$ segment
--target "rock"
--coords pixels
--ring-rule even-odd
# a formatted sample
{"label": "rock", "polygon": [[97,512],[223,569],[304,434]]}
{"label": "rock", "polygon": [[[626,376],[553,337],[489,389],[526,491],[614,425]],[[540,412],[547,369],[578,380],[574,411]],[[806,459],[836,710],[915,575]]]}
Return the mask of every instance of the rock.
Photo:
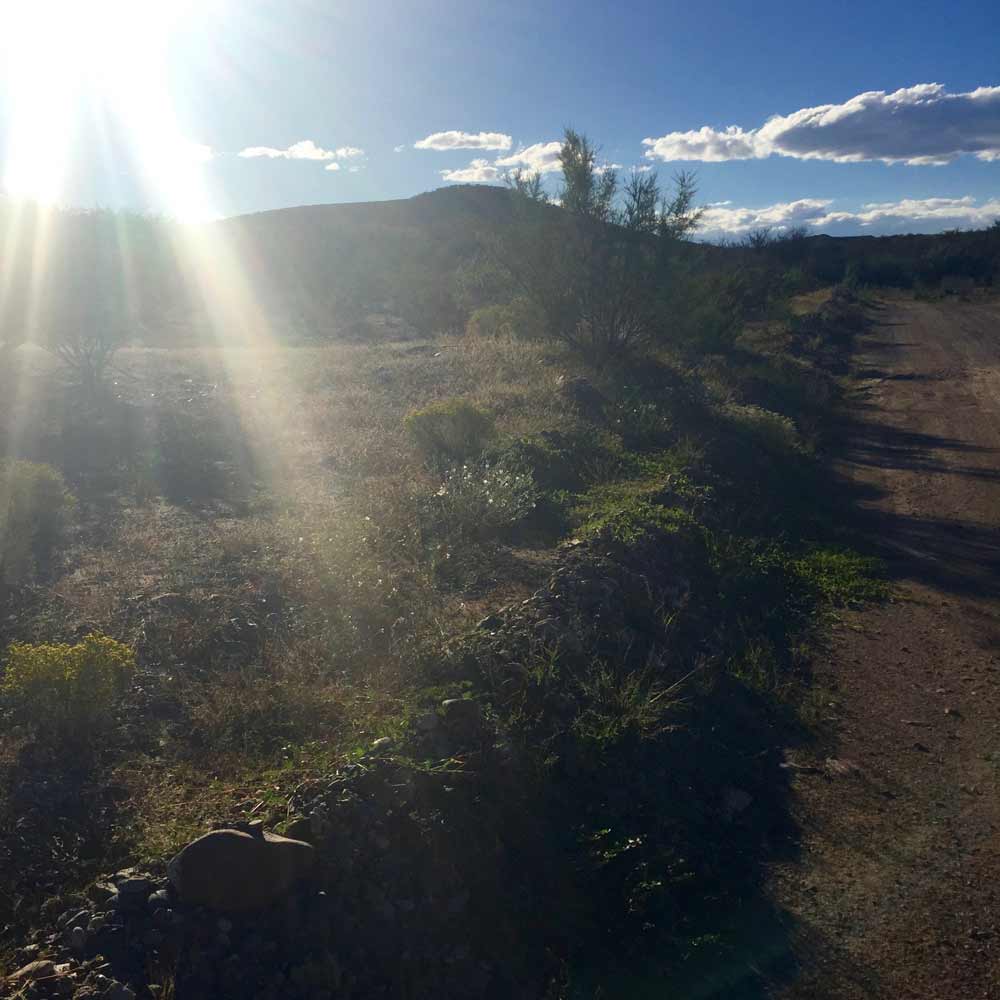
{"label": "rock", "polygon": [[115,899],[117,909],[132,912],[142,911],[146,906],[148,898],[154,888],[151,882],[145,878],[128,878],[119,882],[117,895]]}
{"label": "rock", "polygon": [[433,732],[440,726],[441,720],[437,713],[433,712],[429,712],[417,717],[414,721],[414,727],[418,732],[426,734]]}
{"label": "rock", "polygon": [[124,984],[115,982],[107,994],[107,1000],[135,1000],[136,996],[135,992],[128,986]]}
{"label": "rock", "polygon": [[25,983],[49,978],[55,976],[55,963],[50,960],[44,959],[30,962],[9,976],[7,980],[10,983]]}
{"label": "rock", "polygon": [[86,945],[87,933],[83,927],[79,926],[74,926],[70,932],[70,944],[73,949],[81,954],[84,950]]}
{"label": "rock", "polygon": [[85,909],[74,912],[65,920],[64,925],[71,928],[79,926],[80,927],[87,928],[91,919],[91,914],[89,910]]}
{"label": "rock", "polygon": [[383,737],[374,741],[371,746],[371,750],[376,751],[386,749],[392,745],[392,739],[389,737]]}
{"label": "rock", "polygon": [[168,875],[183,903],[205,905],[217,910],[235,912],[260,909],[275,901],[311,870],[316,850],[308,843],[267,833],[260,837],[234,830],[218,830],[207,834],[186,846],[168,865]]}
{"label": "rock", "polygon": [[120,898],[127,898],[132,899],[136,897],[141,897],[145,901],[154,889],[152,882],[149,879],[140,877],[132,877],[122,880],[118,885],[118,893]]}
{"label": "rock", "polygon": [[481,707],[477,701],[470,699],[448,699],[441,703],[444,724],[450,735],[459,740],[469,740],[481,735],[483,728],[483,716]]}
{"label": "rock", "polygon": [[86,891],[87,897],[94,903],[100,905],[107,902],[116,892],[114,884],[103,882],[99,882],[90,886]]}

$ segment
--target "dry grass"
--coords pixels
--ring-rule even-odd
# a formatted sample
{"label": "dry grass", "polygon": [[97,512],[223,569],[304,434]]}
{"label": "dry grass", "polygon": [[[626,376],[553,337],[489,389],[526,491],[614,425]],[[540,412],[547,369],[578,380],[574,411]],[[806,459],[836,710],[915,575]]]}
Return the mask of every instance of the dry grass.
{"label": "dry grass", "polygon": [[[146,857],[162,856],[218,818],[265,813],[275,821],[291,783],[401,726],[412,695],[412,669],[488,608],[528,593],[546,566],[543,554],[509,552],[502,546],[474,555],[496,568],[484,573],[472,593],[440,584],[420,523],[422,505],[440,486],[440,478],[425,467],[402,427],[407,412],[442,398],[465,397],[494,416],[501,440],[548,429],[570,428],[576,418],[556,393],[558,374],[574,368],[555,348],[510,338],[444,337],[432,340],[250,352],[224,349],[123,351],[117,361],[112,395],[136,433],[113,478],[75,483],[82,496],[80,524],[46,589],[9,621],[1,639],[65,639],[95,628],[131,644],[139,655],[144,700],[133,708],[145,738],[121,737],[107,781],[122,786],[129,807],[109,839]],[[183,418],[182,458],[206,452],[206,467],[227,466],[202,497],[169,490],[154,472],[159,425]],[[37,415],[27,447],[58,466],[59,415],[42,416],[45,397],[62,391],[51,373],[32,381],[23,405]],[[0,752],[17,753],[0,735]]]}
{"label": "dry grass", "polygon": [[820,308],[830,300],[834,289],[832,285],[810,292],[802,293],[791,298],[789,305],[792,315],[802,316],[818,312]]}

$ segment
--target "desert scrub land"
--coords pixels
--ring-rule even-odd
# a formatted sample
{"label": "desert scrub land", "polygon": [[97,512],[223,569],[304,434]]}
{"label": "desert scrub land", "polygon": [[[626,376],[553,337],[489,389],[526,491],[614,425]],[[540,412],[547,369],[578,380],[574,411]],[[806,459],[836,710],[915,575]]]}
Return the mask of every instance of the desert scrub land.
{"label": "desert scrub land", "polygon": [[[34,647],[48,665],[83,662],[81,648],[103,643],[128,663],[87,704],[69,696],[58,728],[29,698],[7,697],[0,747],[0,860],[10,880],[0,915],[12,964],[21,935],[101,876],[136,862],[150,871],[211,824],[256,820],[280,830],[305,816],[331,840],[323,877],[356,924],[347,938],[310,947],[335,957],[358,996],[384,980],[459,995],[514,989],[629,996],[717,968],[744,978],[748,925],[771,926],[755,889],[761,861],[782,848],[787,820],[779,746],[806,738],[815,698],[807,683],[809,645],[825,610],[883,594],[876,565],[852,554],[823,457],[839,397],[835,373],[863,310],[840,289],[815,312],[788,311],[748,326],[724,355],[661,347],[593,369],[568,345],[498,332],[265,349],[122,350],[102,393],[83,397],[43,355],[20,351],[2,407],[6,451],[28,458],[59,486],[59,518],[38,527],[33,552],[4,583],[2,632],[9,691]],[[192,996],[206,974],[163,946],[131,978],[138,989],[173,977]],[[425,952],[371,966],[387,939],[420,940]],[[245,995],[238,975],[212,995]],[[7,463],[3,489],[18,481],[19,465]],[[448,941],[448,968],[428,959]],[[420,934],[405,902],[418,900]]]}

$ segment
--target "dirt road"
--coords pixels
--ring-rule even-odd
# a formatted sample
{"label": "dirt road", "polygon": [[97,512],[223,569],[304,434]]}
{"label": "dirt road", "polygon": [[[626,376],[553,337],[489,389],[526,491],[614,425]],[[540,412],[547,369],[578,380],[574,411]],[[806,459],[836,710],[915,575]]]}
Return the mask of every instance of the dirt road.
{"label": "dirt road", "polygon": [[856,357],[856,396],[843,471],[856,493],[862,530],[884,554],[894,580],[895,599],[884,607],[848,615],[835,630],[827,662],[819,664],[819,680],[831,686],[829,711],[836,730],[834,754],[840,768],[796,772],[795,790],[801,845],[799,859],[774,870],[775,900],[786,914],[799,974],[777,994],[787,998],[1000,999],[1000,361],[1000,303],[884,302]]}

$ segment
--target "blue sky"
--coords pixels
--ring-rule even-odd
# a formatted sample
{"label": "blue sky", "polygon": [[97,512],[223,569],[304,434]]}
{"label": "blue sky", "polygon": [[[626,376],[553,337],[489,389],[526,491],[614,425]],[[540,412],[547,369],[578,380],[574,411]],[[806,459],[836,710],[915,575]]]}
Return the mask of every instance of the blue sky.
{"label": "blue sky", "polygon": [[17,9],[0,100],[0,166],[9,192],[81,205],[113,205],[186,216],[229,215],[293,205],[405,197],[463,179],[495,182],[507,165],[551,166],[551,144],[567,124],[590,134],[609,163],[658,169],[664,179],[680,168],[696,170],[713,235],[803,223],[820,232],[922,231],[983,224],[1000,213],[1000,52],[996,8],[988,3],[643,3],[343,2],[339,0],[34,0],[0,0],[0,8]]}

